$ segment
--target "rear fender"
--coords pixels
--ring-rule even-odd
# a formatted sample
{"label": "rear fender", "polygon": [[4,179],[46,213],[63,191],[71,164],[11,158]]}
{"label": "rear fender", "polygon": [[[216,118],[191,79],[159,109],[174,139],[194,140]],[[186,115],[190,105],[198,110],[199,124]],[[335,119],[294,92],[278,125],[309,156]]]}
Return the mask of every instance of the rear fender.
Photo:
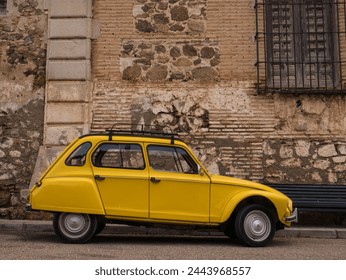
{"label": "rear fender", "polygon": [[72,212],[92,214],[105,215],[104,207],[94,180],[93,178],[79,177],[59,177],[57,178],[46,178],[42,180],[40,186],[36,185],[32,190],[30,194],[30,198],[31,208],[34,210],[41,210],[55,212]]}

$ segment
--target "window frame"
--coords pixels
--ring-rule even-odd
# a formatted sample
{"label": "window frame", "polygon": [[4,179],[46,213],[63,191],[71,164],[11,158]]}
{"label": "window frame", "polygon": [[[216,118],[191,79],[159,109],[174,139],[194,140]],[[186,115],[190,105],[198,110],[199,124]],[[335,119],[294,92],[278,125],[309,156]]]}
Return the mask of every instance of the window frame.
{"label": "window frame", "polygon": [[[339,91],[345,92],[346,85],[343,79],[342,75],[344,63],[341,59],[340,43],[340,36],[345,36],[345,31],[340,30],[341,19],[339,15],[341,8],[345,13],[345,0],[338,1],[334,0],[321,0],[317,2],[310,0],[255,0],[256,15],[257,79],[257,92],[300,92],[304,93],[309,92],[325,93]],[[312,20],[315,25],[311,24],[307,18],[301,19],[303,14],[307,13],[309,10],[313,10]],[[286,20],[277,13],[283,13],[285,16],[284,8],[290,9],[290,15],[286,16]],[[280,21],[275,23],[274,10],[276,8],[276,16]],[[273,49],[279,45],[277,53],[275,58]],[[324,50],[321,52],[320,48],[321,36]],[[316,57],[310,55],[314,49],[316,53]],[[293,53],[293,59],[289,58],[289,53]],[[315,42],[310,38],[316,35]],[[278,37],[277,41],[273,40],[274,35]],[[281,49],[281,45],[286,45],[286,48]],[[286,50],[287,57],[282,57]],[[322,25],[318,20],[323,18]],[[322,15],[316,13],[322,10]],[[275,28],[279,30],[275,33]],[[280,73],[275,75],[275,71]],[[281,29],[287,28],[281,32]],[[320,52],[323,56],[321,59]],[[294,79],[290,78],[291,74]],[[314,28],[315,31],[310,31]]]}
{"label": "window frame", "polygon": [[0,0],[0,16],[6,15],[7,13],[7,8],[8,4],[7,2],[9,1],[5,0]]}
{"label": "window frame", "polygon": [[[142,170],[146,169],[146,164],[142,146],[140,143],[136,143],[130,142],[132,143],[116,142],[103,142],[96,146],[96,147],[92,153],[91,156],[91,162],[94,167],[101,168],[110,168],[114,169],[131,170]],[[115,145],[119,146],[119,151],[125,150],[120,148],[123,145],[128,146],[126,145],[134,146],[138,146],[140,151],[142,160],[143,166],[139,168],[126,167],[122,166],[108,166],[96,165],[94,157],[96,153],[97,153],[99,148],[104,145]],[[101,158],[102,161],[104,154]],[[122,164],[123,166],[123,161]]]}
{"label": "window frame", "polygon": [[[149,164],[149,165],[153,170],[163,172],[168,172],[184,174],[188,174],[192,175],[199,174],[198,168],[199,164],[194,159],[188,151],[182,147],[173,146],[159,145],[155,144],[151,144],[147,146],[147,153]],[[151,156],[150,158],[150,148],[152,148],[153,147],[161,148],[163,149],[167,149],[168,152],[175,153],[171,156],[174,160],[174,164],[176,168],[176,171],[159,169],[153,168]],[[180,150],[184,152],[187,157],[182,156],[184,161],[187,163],[190,168],[191,168],[192,172],[185,172],[184,169],[183,165],[179,156],[182,154],[177,151]]]}
{"label": "window frame", "polygon": [[[69,167],[81,167],[85,165],[87,160],[87,155],[92,146],[92,143],[88,141],[89,142],[84,142],[82,143],[69,154],[65,161],[65,165]],[[86,151],[82,151],[84,152],[82,154],[78,154],[79,150],[83,148],[81,147],[84,145],[88,145],[90,146],[86,148]],[[81,164],[71,164],[72,160],[81,160]],[[85,158],[83,161],[83,157]],[[78,158],[75,157],[79,156],[78,157]]]}

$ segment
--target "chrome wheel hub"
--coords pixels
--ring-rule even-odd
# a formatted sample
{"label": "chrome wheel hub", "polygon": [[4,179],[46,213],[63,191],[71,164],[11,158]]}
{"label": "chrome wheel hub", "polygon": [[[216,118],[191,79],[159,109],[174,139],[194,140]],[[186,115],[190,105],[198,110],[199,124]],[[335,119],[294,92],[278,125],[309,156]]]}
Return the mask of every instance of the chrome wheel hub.
{"label": "chrome wheel hub", "polygon": [[85,226],[86,222],[84,218],[80,215],[69,215],[65,220],[65,228],[71,232],[80,232]]}
{"label": "chrome wheel hub", "polygon": [[249,212],[245,218],[244,223],[244,229],[246,234],[251,240],[259,242],[264,240],[270,235],[271,229],[271,223],[269,217],[263,212],[258,210],[254,210],[254,211]]}
{"label": "chrome wheel hub", "polygon": [[71,238],[77,238],[84,235],[89,229],[90,227],[90,219],[88,215],[71,213],[62,213],[60,217],[59,223],[61,231],[67,236]]}

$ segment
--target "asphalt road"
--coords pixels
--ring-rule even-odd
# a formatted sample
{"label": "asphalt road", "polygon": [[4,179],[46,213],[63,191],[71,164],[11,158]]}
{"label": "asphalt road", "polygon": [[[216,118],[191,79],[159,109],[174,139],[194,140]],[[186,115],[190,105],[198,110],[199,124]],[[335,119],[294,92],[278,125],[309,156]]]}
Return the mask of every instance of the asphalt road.
{"label": "asphalt road", "polygon": [[346,260],[346,244],[345,239],[337,239],[282,237],[275,237],[270,246],[262,248],[252,248],[244,247],[236,241],[222,236],[218,237],[198,237],[176,236],[120,235],[101,234],[86,244],[64,244],[51,232],[0,232],[0,259],[5,260],[109,260],[129,260],[133,259],[142,260],[182,260],[186,259],[203,260],[312,260]]}

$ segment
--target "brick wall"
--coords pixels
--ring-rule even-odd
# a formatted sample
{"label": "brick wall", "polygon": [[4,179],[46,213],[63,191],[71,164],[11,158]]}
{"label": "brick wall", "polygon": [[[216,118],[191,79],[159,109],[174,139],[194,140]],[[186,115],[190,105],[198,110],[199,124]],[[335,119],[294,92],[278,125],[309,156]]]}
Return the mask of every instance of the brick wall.
{"label": "brick wall", "polygon": [[[92,130],[97,131],[110,127],[114,123],[137,123],[169,125],[177,129],[182,126],[191,133],[183,135],[212,172],[260,181],[308,183],[330,183],[345,184],[346,180],[342,173],[345,168],[346,157],[342,148],[344,144],[346,112],[345,95],[299,95],[257,94],[255,89],[256,75],[256,43],[255,39],[256,21],[252,0],[239,1],[203,0],[198,1],[172,0],[155,1],[151,0],[95,1],[94,17],[100,24],[100,36],[93,42],[92,49],[93,80],[94,86],[92,105],[93,111]],[[330,163],[324,168],[318,168],[318,150],[329,143],[335,147],[337,153],[324,154],[324,159]],[[279,152],[289,143],[293,152],[303,142],[309,144],[308,155],[294,152],[287,158]],[[295,172],[302,169],[312,173]],[[268,146],[273,151],[268,154]]]}
{"label": "brick wall", "polygon": [[[89,130],[98,131],[108,128],[115,123],[124,127],[131,123],[171,126],[180,133],[211,172],[259,181],[277,182],[346,184],[346,156],[346,97],[342,94],[256,94],[256,18],[252,0],[126,0],[50,1],[9,0],[6,15],[0,15],[0,50],[1,64],[0,89],[0,218],[25,218],[23,207],[30,179],[34,182],[50,161],[72,138]],[[344,25],[340,25],[340,41],[345,39]],[[346,47],[339,50],[342,61],[346,51]],[[340,9],[339,20],[344,21],[344,14]],[[37,169],[32,177],[35,161]],[[73,23],[73,28],[65,28]]]}

